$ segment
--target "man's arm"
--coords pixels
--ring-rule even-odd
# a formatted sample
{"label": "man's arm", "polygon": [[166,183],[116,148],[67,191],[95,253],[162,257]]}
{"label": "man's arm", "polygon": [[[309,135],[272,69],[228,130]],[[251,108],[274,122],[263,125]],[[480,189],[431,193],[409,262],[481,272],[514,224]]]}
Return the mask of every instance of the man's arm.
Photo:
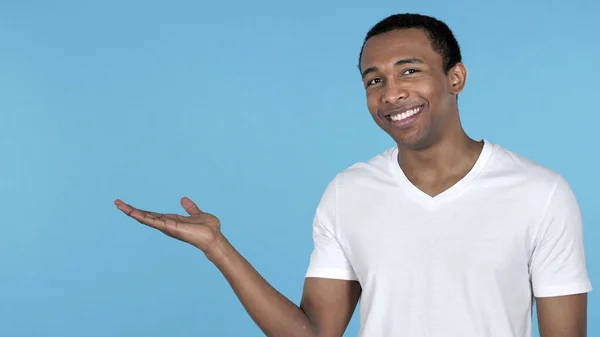
{"label": "man's arm", "polygon": [[537,306],[538,323],[541,337],[587,337],[587,294],[577,294],[573,295],[536,298]]}
{"label": "man's arm", "polygon": [[338,280],[321,278],[307,277],[305,280],[304,290],[300,307],[306,312],[318,337],[341,337],[346,329],[356,308],[361,292],[360,284],[356,281]]}
{"label": "man's arm", "polygon": [[163,214],[141,210],[119,200],[115,201],[116,206],[127,215],[144,224],[160,231],[169,236],[190,244],[202,250],[208,259],[221,271],[246,310],[254,321],[268,337],[341,337],[356,306],[360,290],[356,281],[327,278],[307,278],[302,301],[302,308],[292,302],[271,286],[229,242],[220,231],[220,221],[213,215],[203,212],[189,198],[183,198],[181,204],[191,216],[185,217],[175,214]]}
{"label": "man's arm", "polygon": [[306,278],[301,305],[298,306],[274,289],[224,238],[217,251],[208,257],[222,273],[229,283],[244,307],[254,321],[266,335],[272,337],[341,337],[347,326],[356,307],[360,293],[360,287],[356,281],[352,281],[318,278]]}
{"label": "man's arm", "polygon": [[587,273],[584,245],[582,218],[577,200],[567,181],[560,176],[556,182],[554,189],[548,201],[545,212],[536,232],[530,266],[533,292],[537,302],[538,320],[541,337],[586,337],[587,323],[587,293],[593,289]]}

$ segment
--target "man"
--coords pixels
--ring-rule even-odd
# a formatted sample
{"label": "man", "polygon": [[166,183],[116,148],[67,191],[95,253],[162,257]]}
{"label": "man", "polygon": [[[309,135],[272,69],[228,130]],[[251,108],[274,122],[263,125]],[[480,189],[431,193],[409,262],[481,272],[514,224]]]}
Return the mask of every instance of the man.
{"label": "man", "polygon": [[223,274],[252,318],[267,336],[298,336],[341,337],[361,297],[360,337],[531,337],[531,313],[534,299],[538,306],[539,326],[542,337],[586,337],[587,295],[591,288],[585,265],[581,217],[577,202],[567,182],[558,174],[488,141],[471,139],[461,127],[456,97],[464,88],[467,75],[458,44],[449,28],[434,18],[412,14],[392,15],[377,24],[367,34],[360,58],[359,66],[366,93],[368,108],[374,120],[398,145],[363,163],[358,163],[338,174],[327,188],[317,209],[313,225],[314,250],[310,260],[301,304],[297,306],[269,285],[221,234],[219,219],[203,212],[188,197],[180,200],[189,217],[143,211],[117,200],[117,207],[136,220],[201,249]]}

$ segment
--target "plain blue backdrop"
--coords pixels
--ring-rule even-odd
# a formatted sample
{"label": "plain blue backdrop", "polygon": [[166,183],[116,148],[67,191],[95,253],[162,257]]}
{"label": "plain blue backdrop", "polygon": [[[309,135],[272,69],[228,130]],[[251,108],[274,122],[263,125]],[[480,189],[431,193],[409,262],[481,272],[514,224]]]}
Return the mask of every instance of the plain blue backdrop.
{"label": "plain blue backdrop", "polygon": [[[311,217],[326,185],[335,174],[355,162],[366,160],[395,144],[377,128],[368,113],[356,64],[364,33],[379,20],[395,12],[417,12],[435,16],[449,23],[461,45],[470,76],[459,103],[464,124],[471,137],[488,139],[562,173],[572,185],[583,211],[589,272],[595,287],[600,281],[600,210],[598,203],[600,152],[598,148],[600,56],[598,2],[530,1],[481,2],[477,1],[250,1],[5,1],[0,2],[0,203],[2,211],[0,242],[0,337],[191,336],[221,337],[261,335],[221,276],[200,251],[143,226],[121,214],[112,204],[115,198],[158,212],[182,212],[179,199],[188,195],[204,209],[221,217],[224,233],[265,278],[290,299],[298,303],[311,248]],[[592,292],[589,299],[589,336],[600,336],[600,294]],[[345,336],[355,336],[359,326],[356,315]]]}

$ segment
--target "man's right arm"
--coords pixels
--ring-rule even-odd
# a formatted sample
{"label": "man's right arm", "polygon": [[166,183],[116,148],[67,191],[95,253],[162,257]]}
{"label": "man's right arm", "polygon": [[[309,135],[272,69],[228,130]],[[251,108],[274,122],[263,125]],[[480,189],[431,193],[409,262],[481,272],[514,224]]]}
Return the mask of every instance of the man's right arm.
{"label": "man's right arm", "polygon": [[317,210],[313,224],[313,232],[314,248],[306,275],[303,294],[300,306],[295,304],[271,286],[229,242],[222,233],[220,221],[214,215],[201,211],[193,201],[186,197],[181,199],[181,204],[190,217],[173,214],[164,214],[138,209],[120,200],[115,200],[116,207],[130,217],[145,225],[156,229],[171,237],[190,244],[202,250],[206,256],[222,273],[253,320],[268,337],[341,337],[347,326],[356,307],[361,291],[356,275],[338,239],[334,229],[336,221],[335,207],[336,185],[330,184]]}
{"label": "man's right arm", "polygon": [[300,306],[295,304],[271,286],[256,270],[224,237],[221,235],[217,247],[208,257],[222,273],[252,319],[267,336],[272,337],[341,337],[346,329],[358,302],[361,290],[360,285],[355,281],[309,277],[305,279],[304,289]]}
{"label": "man's right arm", "polygon": [[356,308],[361,292],[360,284],[356,281],[308,277],[305,279],[304,290],[300,307],[304,310],[311,319],[312,325],[317,337],[341,337],[346,329]]}

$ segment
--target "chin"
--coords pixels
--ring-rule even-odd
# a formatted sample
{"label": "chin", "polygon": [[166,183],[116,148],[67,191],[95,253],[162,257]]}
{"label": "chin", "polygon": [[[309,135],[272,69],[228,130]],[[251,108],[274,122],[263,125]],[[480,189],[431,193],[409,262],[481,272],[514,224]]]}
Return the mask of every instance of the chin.
{"label": "chin", "polygon": [[420,132],[416,132],[397,134],[391,134],[391,136],[397,144],[399,148],[403,148],[413,150],[421,150],[430,147],[434,142],[432,137],[428,137],[429,133],[420,130]]}

